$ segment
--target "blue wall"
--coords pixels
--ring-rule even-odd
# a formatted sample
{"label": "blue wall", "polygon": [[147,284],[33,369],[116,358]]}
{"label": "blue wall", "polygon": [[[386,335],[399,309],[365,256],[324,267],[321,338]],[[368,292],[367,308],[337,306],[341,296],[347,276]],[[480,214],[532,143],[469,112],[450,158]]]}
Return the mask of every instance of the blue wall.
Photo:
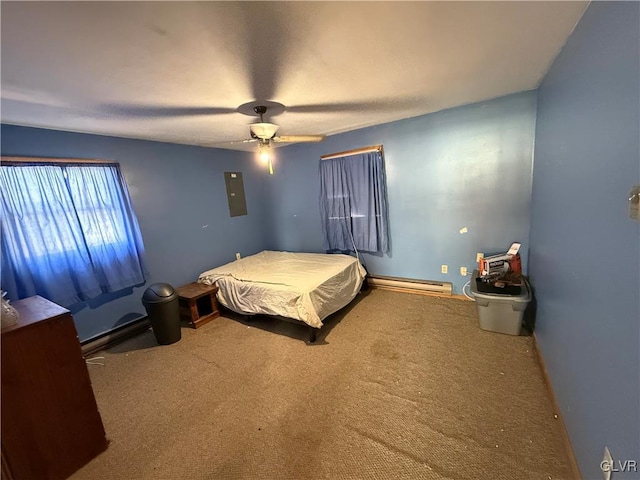
{"label": "blue wall", "polygon": [[[384,144],[388,184],[392,252],[386,256],[363,255],[368,269],[373,274],[450,281],[458,294],[466,280],[458,272],[459,266],[475,267],[475,252],[495,253],[503,251],[515,240],[523,243],[522,255],[538,296],[537,336],[584,479],[601,478],[599,466],[605,444],[617,460],[640,459],[640,225],[627,217],[629,188],[640,181],[640,50],[640,5],[635,2],[592,2],[538,91],[524,93],[329,137],[324,143],[295,145],[276,150],[275,175],[270,177],[247,153],[2,125],[2,155],[102,158],[120,162],[127,180],[144,237],[152,282],[165,281],[177,285],[191,281],[203,270],[233,260],[236,250],[246,255],[268,248],[295,251],[322,251],[318,201],[318,164],[320,155],[375,144]],[[104,297],[74,314],[81,338],[85,339],[143,313],[140,288],[114,299]],[[225,196],[223,171],[243,171],[250,215],[230,219]],[[440,274],[440,264],[449,264],[449,274]],[[638,478],[621,472],[613,478]],[[535,165],[531,179],[535,130]]]}
{"label": "blue wall", "polygon": [[[297,251],[322,251],[321,225],[319,215],[319,184],[318,167],[321,155],[377,144],[384,144],[387,179],[390,223],[391,251],[388,256],[363,255],[367,269],[372,274],[452,282],[458,294],[468,279],[459,275],[459,266],[467,266],[471,271],[476,265],[476,252],[499,253],[506,251],[513,241],[523,243],[522,257],[526,265],[529,232],[531,183],[536,101],[536,92],[525,92],[498,99],[329,137],[320,144],[300,144],[277,150],[276,175],[268,179],[270,205],[268,211],[271,233],[268,239],[270,248]],[[441,263],[449,266],[449,274],[441,274]],[[463,226],[468,228],[467,235],[458,233]]]}
{"label": "blue wall", "polygon": [[[263,205],[265,171],[248,153],[102,136],[2,125],[1,138],[2,155],[107,159],[119,162],[127,182],[144,240],[150,277],[147,283],[166,282],[176,286],[196,280],[199,272],[235,260],[235,251],[247,256],[263,249],[266,229]],[[140,298],[146,286],[112,295],[100,297],[77,311],[73,308],[77,328],[81,340],[100,334],[145,313]],[[229,217],[223,171],[242,171],[248,207],[248,216]]]}
{"label": "blue wall", "polygon": [[[529,272],[538,298],[537,336],[583,476],[588,479],[603,478],[599,466],[606,444],[616,460],[633,459],[640,462],[640,359],[639,355],[640,333],[640,224],[628,217],[628,193],[633,185],[640,183],[640,50],[640,5],[636,2],[594,2],[589,7],[539,89],[533,185]],[[640,473],[628,474],[616,473],[613,478],[639,478]]]}

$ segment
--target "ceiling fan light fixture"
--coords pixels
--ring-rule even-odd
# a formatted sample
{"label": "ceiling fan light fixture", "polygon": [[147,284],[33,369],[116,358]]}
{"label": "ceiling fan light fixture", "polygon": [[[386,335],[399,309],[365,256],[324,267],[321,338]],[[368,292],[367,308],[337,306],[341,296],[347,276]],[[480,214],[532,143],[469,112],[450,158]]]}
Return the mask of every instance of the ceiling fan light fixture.
{"label": "ceiling fan light fixture", "polygon": [[258,156],[261,161],[268,165],[269,170],[269,174],[273,175],[274,171],[273,170],[273,165],[271,155],[271,148],[270,144],[268,140],[261,140],[258,146]]}
{"label": "ceiling fan light fixture", "polygon": [[266,164],[269,162],[270,158],[270,147],[269,143],[265,142],[260,142],[258,148],[258,156],[260,160]]}
{"label": "ceiling fan light fixture", "polygon": [[272,138],[276,133],[279,127],[278,125],[270,123],[263,122],[259,123],[255,123],[250,125],[250,130],[252,134],[259,138],[264,140]]}

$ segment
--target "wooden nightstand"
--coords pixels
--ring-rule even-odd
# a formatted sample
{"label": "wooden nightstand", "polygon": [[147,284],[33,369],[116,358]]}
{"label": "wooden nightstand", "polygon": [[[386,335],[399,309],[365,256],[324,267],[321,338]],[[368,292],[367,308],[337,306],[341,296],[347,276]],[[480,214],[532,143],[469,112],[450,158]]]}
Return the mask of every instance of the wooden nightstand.
{"label": "wooden nightstand", "polygon": [[216,295],[219,287],[207,285],[200,283],[195,282],[176,288],[179,298],[180,316],[182,320],[188,321],[193,328],[198,328],[219,316],[219,310]]}

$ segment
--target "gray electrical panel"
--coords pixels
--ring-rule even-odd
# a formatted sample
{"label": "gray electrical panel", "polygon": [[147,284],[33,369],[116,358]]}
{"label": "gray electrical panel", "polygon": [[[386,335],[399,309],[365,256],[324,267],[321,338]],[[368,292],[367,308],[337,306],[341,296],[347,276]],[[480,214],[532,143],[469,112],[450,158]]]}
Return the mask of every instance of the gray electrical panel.
{"label": "gray electrical panel", "polygon": [[231,217],[247,215],[247,209],[242,176],[242,172],[225,172],[224,175],[230,215]]}

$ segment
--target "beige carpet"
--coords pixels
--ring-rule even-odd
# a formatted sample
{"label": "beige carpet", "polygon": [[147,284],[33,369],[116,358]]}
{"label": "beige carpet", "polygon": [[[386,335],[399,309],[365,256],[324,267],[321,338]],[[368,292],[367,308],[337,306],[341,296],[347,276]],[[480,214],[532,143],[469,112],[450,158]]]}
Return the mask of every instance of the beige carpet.
{"label": "beige carpet", "polygon": [[110,443],[108,450],[74,475],[72,479],[473,479],[570,479],[568,461],[530,337],[514,337],[479,330],[475,306],[472,302],[374,290],[331,318],[314,346],[306,343],[307,330],[303,327],[263,317],[248,323],[228,314],[197,330],[182,328],[182,341],[169,346],[158,346],[151,330],[97,355],[105,357],[104,366],[89,365],[94,389]]}

